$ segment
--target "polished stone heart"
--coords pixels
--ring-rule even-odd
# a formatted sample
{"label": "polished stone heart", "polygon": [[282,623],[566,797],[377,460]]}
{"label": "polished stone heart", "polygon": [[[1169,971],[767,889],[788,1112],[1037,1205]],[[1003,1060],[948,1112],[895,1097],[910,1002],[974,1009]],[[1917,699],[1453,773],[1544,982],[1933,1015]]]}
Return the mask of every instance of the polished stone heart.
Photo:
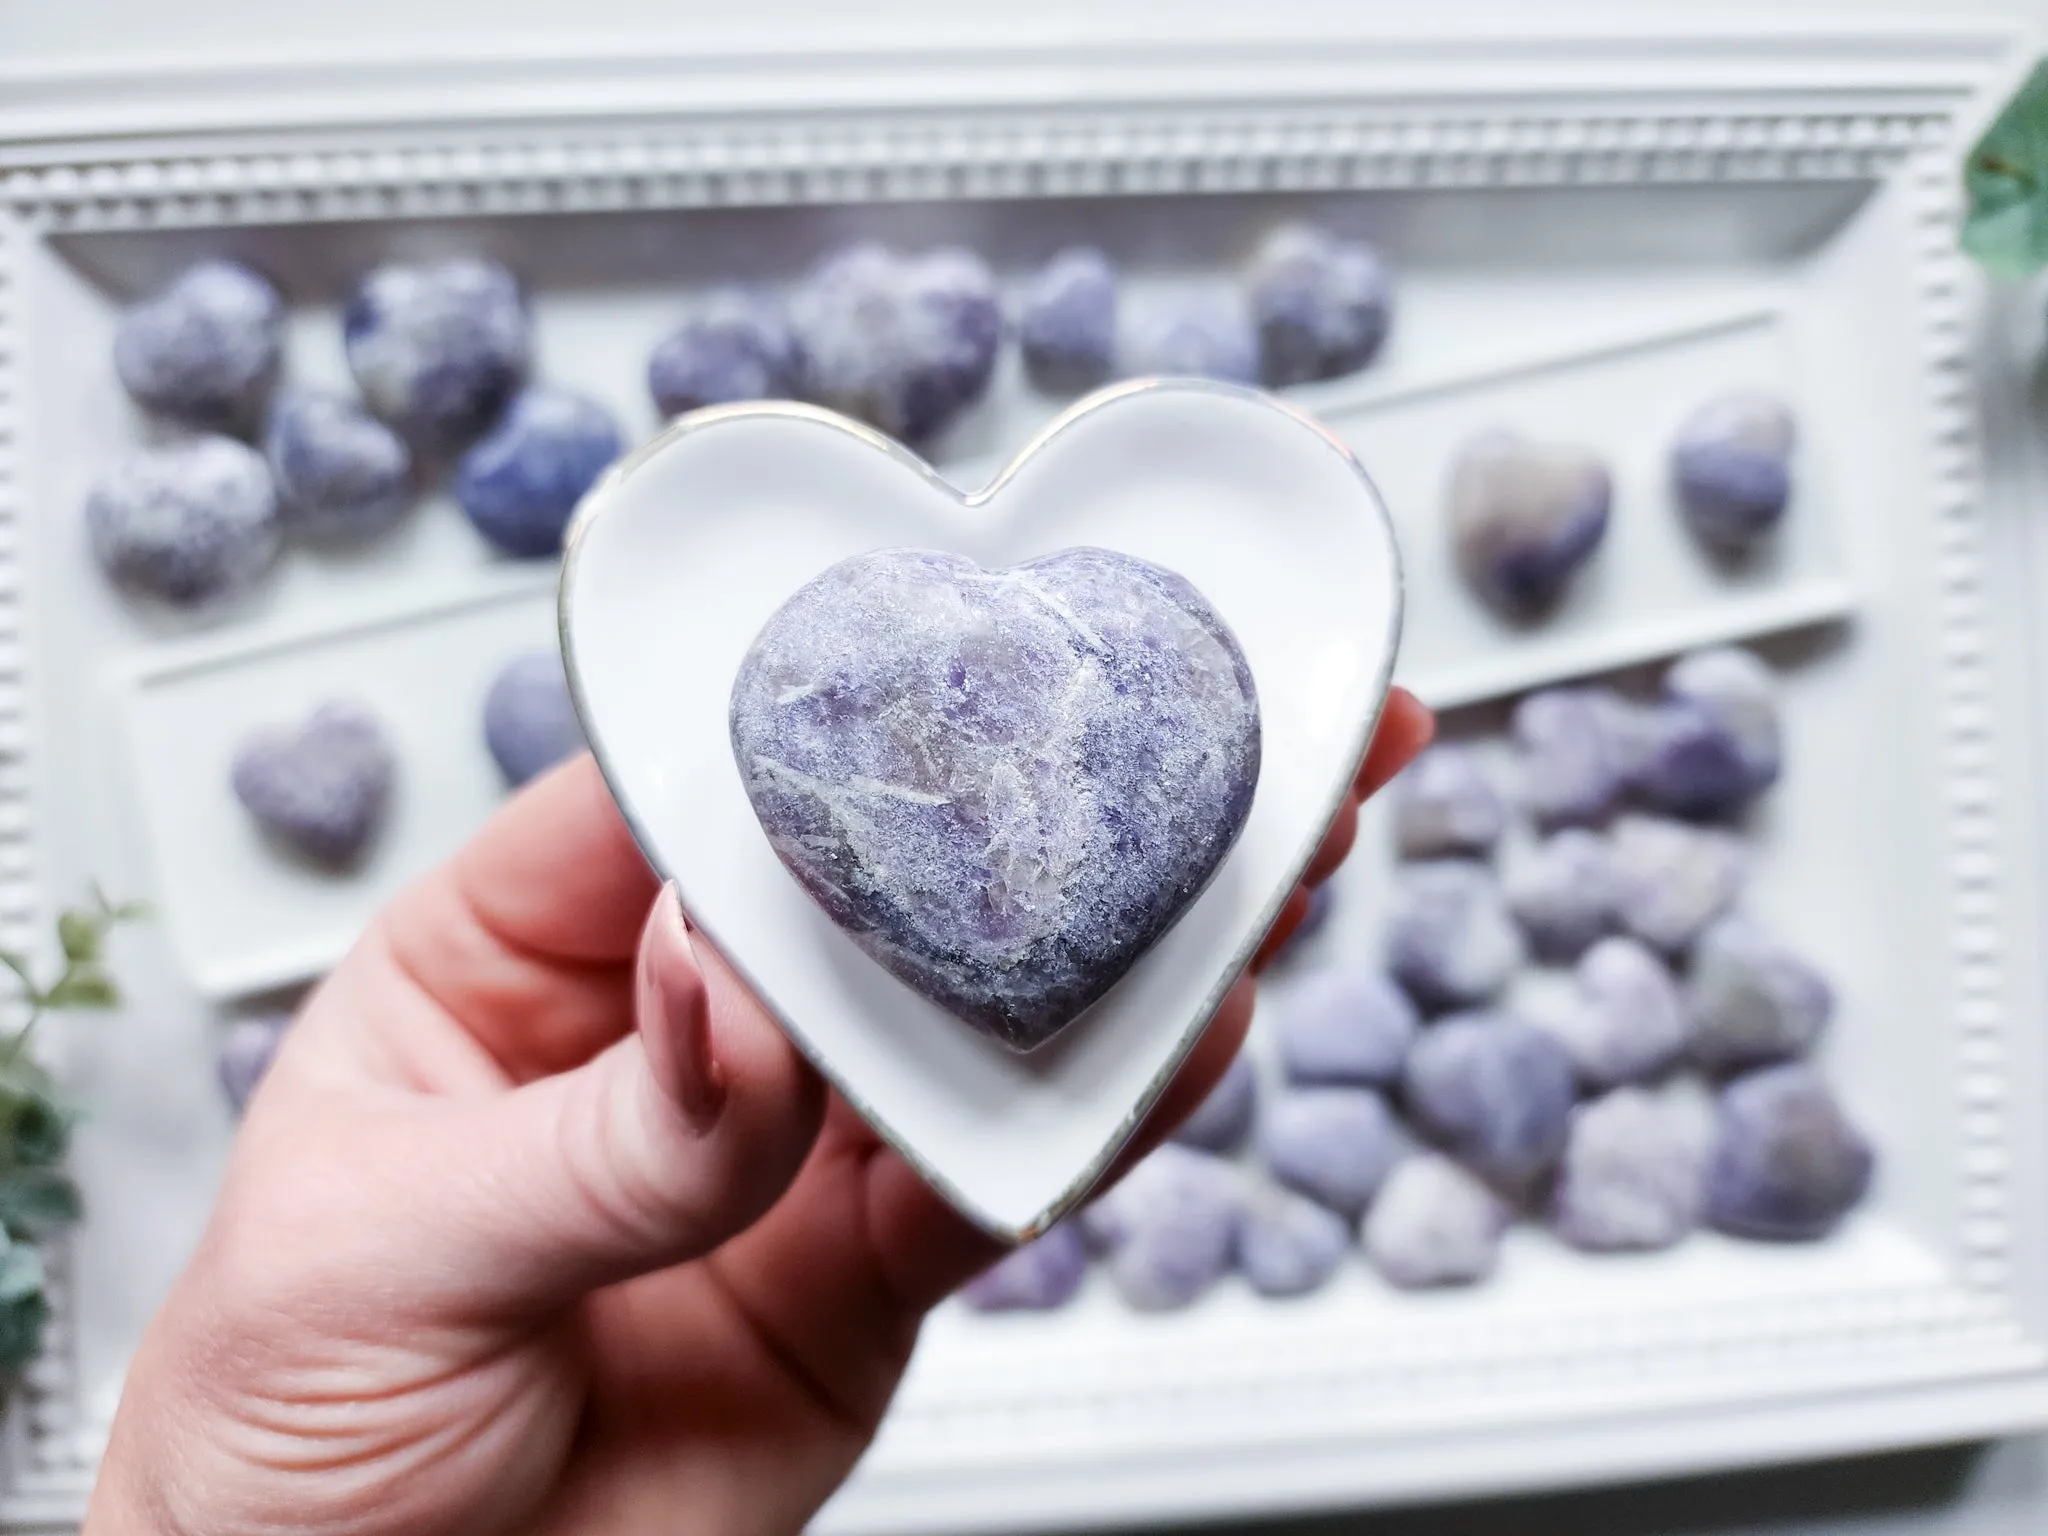
{"label": "polished stone heart", "polygon": [[1159,566],[1102,549],[1076,548],[994,572],[956,555],[888,549],[843,560],[801,589],[771,619],[743,660],[731,697],[731,741],[749,798],[779,858],[823,908],[873,958],[926,997],[1017,1051],[1040,1046],[1104,994],[1207,886],[1244,826],[1259,774],[1262,730],[1253,679],[1235,636],[1190,583]]}

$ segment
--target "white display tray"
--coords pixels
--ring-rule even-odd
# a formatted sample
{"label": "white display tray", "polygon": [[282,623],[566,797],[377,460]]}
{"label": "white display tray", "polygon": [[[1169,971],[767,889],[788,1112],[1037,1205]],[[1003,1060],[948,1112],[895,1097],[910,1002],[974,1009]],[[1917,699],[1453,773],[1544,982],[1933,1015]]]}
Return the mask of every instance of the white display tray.
{"label": "white display tray", "polygon": [[[1072,237],[1125,255],[1140,289],[1221,271],[1279,216],[1306,212],[1379,239],[1400,273],[1400,311],[1386,359],[1364,376],[1296,393],[1358,449],[1395,511],[1409,574],[1403,680],[1441,705],[1654,659],[1704,639],[1761,637],[1787,668],[1789,773],[1760,817],[1756,904],[1826,965],[1843,997],[1825,1064],[1883,1154],[1873,1200],[1832,1242],[1789,1250],[1700,1238],[1662,1257],[1586,1260],[1520,1231],[1494,1283],[1463,1294],[1397,1297],[1356,1264],[1314,1299],[1268,1305],[1230,1283],[1186,1314],[1134,1318],[1098,1283],[1056,1317],[937,1316],[876,1450],[820,1523],[843,1533],[1069,1528],[1197,1513],[1406,1499],[1934,1441],[2048,1424],[2048,1254],[2035,737],[2045,715],[2030,621],[2026,422],[1992,398],[1992,480],[1979,421],[1978,284],[1952,247],[1961,148],[2025,55],[2008,35],[1959,31],[1467,42],[1296,34],[1262,41],[1206,26],[1199,43],[931,51],[885,27],[856,51],[451,65],[441,91],[408,68],[236,67],[44,83],[0,105],[0,943],[33,947],[87,879],[160,902],[164,921],[120,939],[125,1013],[70,1022],[50,1043],[93,1112],[76,1149],[91,1215],[56,1252],[50,1348],[10,1410],[3,1521],[23,1530],[77,1519],[133,1339],[199,1230],[231,1132],[210,1069],[221,1017],[328,964],[375,901],[459,839],[497,797],[474,725],[481,680],[502,654],[549,638],[552,573],[492,561],[445,497],[361,558],[289,557],[277,580],[230,620],[184,634],[152,629],[109,593],[86,559],[78,505],[96,472],[144,431],[113,381],[107,347],[117,307],[201,252],[233,251],[274,271],[294,302],[288,364],[298,379],[344,381],[334,306],[355,274],[382,256],[484,249],[518,268],[534,293],[542,374],[607,399],[638,435],[655,425],[640,379],[647,348],[693,288],[740,273],[778,283],[850,235],[974,244],[1009,277]],[[1467,432],[1499,422],[1600,447],[1620,488],[1613,536],[1563,615],[1526,636],[1498,628],[1450,578],[1438,516],[1445,453]],[[223,755],[249,721],[290,716],[340,679],[388,715],[408,776],[397,834],[354,884],[314,883],[256,855],[224,799]],[[1674,422],[1721,387],[1779,387],[1800,407],[1799,508],[1776,558],[1736,579],[1717,574],[1676,537],[1659,461]],[[935,457],[968,484],[1055,410],[1010,372]],[[1368,943],[1383,842],[1371,822],[1321,950]]]}

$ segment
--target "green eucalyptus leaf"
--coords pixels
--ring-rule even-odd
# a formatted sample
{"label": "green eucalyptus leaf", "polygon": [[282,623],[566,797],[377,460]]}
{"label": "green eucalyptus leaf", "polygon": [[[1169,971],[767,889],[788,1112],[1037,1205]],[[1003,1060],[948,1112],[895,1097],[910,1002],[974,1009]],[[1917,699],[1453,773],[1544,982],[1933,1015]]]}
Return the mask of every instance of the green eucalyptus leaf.
{"label": "green eucalyptus leaf", "polygon": [[44,1328],[49,1312],[47,1299],[39,1287],[18,1297],[0,1303],[0,1371],[13,1375],[33,1362],[39,1352]]}
{"label": "green eucalyptus leaf", "polygon": [[22,1297],[39,1293],[44,1289],[45,1275],[41,1255],[35,1247],[27,1243],[11,1241],[0,1251],[0,1303],[16,1301]]}
{"label": "green eucalyptus leaf", "polygon": [[0,1223],[12,1237],[40,1238],[77,1221],[82,1214],[82,1199],[76,1184],[65,1174],[51,1169],[20,1170],[0,1176]]}
{"label": "green eucalyptus leaf", "polygon": [[18,1053],[12,1057],[0,1061],[0,1122],[6,1119],[15,1100],[27,1097],[38,1097],[55,1100],[58,1096],[55,1083],[47,1069],[27,1053]]}
{"label": "green eucalyptus leaf", "polygon": [[92,965],[81,965],[65,973],[43,998],[45,1006],[55,1009],[104,1009],[116,1006],[120,1000],[118,991],[110,977]]}
{"label": "green eucalyptus leaf", "polygon": [[2005,275],[2021,275],[2048,264],[2048,62],[2038,65],[1973,148],[1964,165],[1964,182],[1970,205],[1961,236],[1963,248],[1990,270]]}
{"label": "green eucalyptus leaf", "polygon": [[60,912],[57,921],[57,931],[61,948],[66,960],[75,964],[96,962],[100,957],[103,935],[103,920],[93,914],[74,910]]}
{"label": "green eucalyptus leaf", "polygon": [[35,1168],[52,1166],[61,1161],[68,1147],[73,1120],[68,1110],[49,1096],[41,1093],[26,1093],[0,1102],[0,1112],[5,1114],[7,1164],[16,1168]]}

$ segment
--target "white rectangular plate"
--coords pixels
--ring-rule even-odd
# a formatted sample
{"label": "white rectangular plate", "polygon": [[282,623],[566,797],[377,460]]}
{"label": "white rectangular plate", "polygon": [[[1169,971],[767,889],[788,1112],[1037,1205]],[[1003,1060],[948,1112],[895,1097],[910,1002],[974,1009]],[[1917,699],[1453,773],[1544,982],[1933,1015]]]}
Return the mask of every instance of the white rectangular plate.
{"label": "white rectangular plate", "polygon": [[[1142,288],[1231,264],[1277,216],[1307,212],[1380,239],[1402,279],[1396,340],[1371,374],[1300,394],[1361,450],[1401,520],[1410,571],[1405,679],[1444,705],[1653,658],[1685,645],[1823,624],[1771,645],[1787,666],[1791,768],[1764,818],[1756,898],[1842,985],[1827,1068],[1880,1142],[1885,1168],[1872,1204],[1831,1244],[1785,1251],[1701,1239],[1657,1259],[1586,1261],[1518,1233],[1497,1283],[1462,1295],[1396,1298],[1357,1267],[1301,1306],[1260,1305],[1232,1284],[1184,1315],[1134,1319],[1096,1284],[1068,1314],[995,1321],[942,1312],[875,1452],[822,1522],[838,1532],[1058,1528],[1199,1512],[1408,1498],[1951,1438],[2048,1422],[2041,980],[2024,486],[1985,476],[1972,379],[1972,278],[1953,251],[1956,156],[1989,91],[2022,57],[2010,38],[1955,31],[1482,44],[1327,35],[920,57],[910,30],[844,53],[457,68],[442,106],[401,71],[337,70],[296,100],[264,68],[46,86],[0,114],[0,944],[45,943],[48,911],[91,878],[165,904],[165,922],[124,939],[117,964],[136,1005],[52,1040],[95,1114],[78,1139],[91,1219],[58,1252],[51,1347],[16,1403],[2,1517],[20,1525],[76,1519],[133,1340],[199,1229],[230,1134],[208,1063],[222,1014],[324,966],[393,883],[436,857],[497,799],[466,710],[496,655],[524,645],[546,608],[531,573],[493,561],[443,498],[367,559],[290,562],[259,603],[205,636],[154,632],[112,599],[85,560],[77,507],[99,464],[139,439],[105,356],[116,307],[202,251],[260,259],[290,290],[294,375],[343,380],[333,307],[349,279],[379,256],[480,248],[511,261],[535,292],[543,374],[606,398],[638,433],[655,424],[638,382],[646,348],[689,290],[740,271],[777,284],[850,234],[973,243],[1008,276],[1083,234],[1127,258]],[[1445,451],[1466,430],[1502,422],[1599,446],[1621,490],[1612,544],[1553,627],[1509,644],[1449,577],[1436,521]],[[422,793],[367,878],[344,888],[284,879],[241,845],[220,768],[239,731],[342,679],[395,722]],[[1731,584],[1676,540],[1658,460],[1669,426],[1698,399],[1737,381],[1783,389],[1801,412],[1800,504],[1778,558]],[[1009,373],[938,459],[970,482],[1054,410]],[[1368,942],[1380,845],[1372,828],[1325,946]]]}

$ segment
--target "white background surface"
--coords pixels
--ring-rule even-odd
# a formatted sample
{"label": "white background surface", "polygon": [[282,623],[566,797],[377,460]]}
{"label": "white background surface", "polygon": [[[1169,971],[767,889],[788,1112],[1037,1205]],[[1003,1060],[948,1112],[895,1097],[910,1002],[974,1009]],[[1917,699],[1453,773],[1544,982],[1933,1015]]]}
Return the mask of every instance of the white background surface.
{"label": "white background surface", "polygon": [[[542,0],[360,0],[348,6],[277,5],[274,0],[89,0],[59,7],[40,0],[0,0],[0,104],[49,70],[82,71],[228,49],[253,55],[431,57],[441,45],[542,57],[632,37],[682,48],[743,46],[804,36],[846,38],[882,12],[935,9],[923,0],[761,0],[741,10],[673,0],[582,0],[572,8]],[[1480,1506],[1318,1520],[1274,1528],[1319,1536],[1368,1531],[1397,1536],[1482,1536],[1523,1531],[1622,1536],[1660,1532],[1768,1532],[1814,1536],[1965,1536],[2048,1531],[2048,1441],[2029,1439],[1975,1451],[1933,1451],[1811,1468]],[[1263,0],[1259,6],[1126,4],[1115,12],[1126,35],[1165,42],[1191,33],[1256,29],[1283,33],[1296,18],[1384,12],[1390,31],[1417,24],[1443,30],[1447,16],[1470,16],[1476,28],[1509,16],[1518,32],[1558,19],[1531,7],[1431,7],[1417,20],[1412,7],[1352,0],[1339,7],[1300,0]],[[964,38],[1058,38],[1080,24],[1099,36],[1104,29],[1100,0],[1035,0],[1028,8],[963,2],[948,27]],[[1763,12],[1781,24],[1800,16],[1839,20],[1922,15],[1933,7],[1908,0],[1810,2]],[[2048,3],[1947,0],[1944,16],[2003,15],[2048,23]],[[1573,15],[1622,26],[1652,10],[1685,14],[1692,6],[1636,3],[1574,7]],[[2013,365],[1993,381],[2020,394],[2024,372]],[[1714,13],[1721,22],[1736,20],[1739,9]]]}

